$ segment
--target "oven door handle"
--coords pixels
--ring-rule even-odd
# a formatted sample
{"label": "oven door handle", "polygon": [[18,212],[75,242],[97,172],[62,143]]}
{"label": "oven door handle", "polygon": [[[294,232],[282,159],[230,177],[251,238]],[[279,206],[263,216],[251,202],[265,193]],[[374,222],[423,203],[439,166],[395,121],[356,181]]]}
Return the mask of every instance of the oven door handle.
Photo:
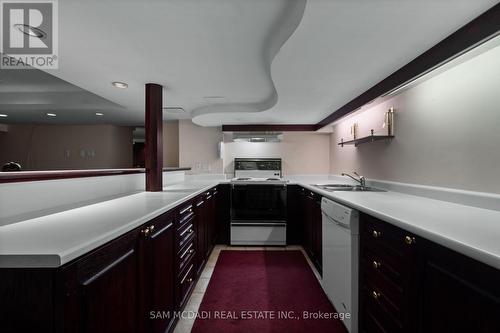
{"label": "oven door handle", "polygon": [[286,226],[286,222],[271,222],[267,223],[263,222],[254,222],[256,223],[248,222],[233,222],[232,221],[231,226]]}

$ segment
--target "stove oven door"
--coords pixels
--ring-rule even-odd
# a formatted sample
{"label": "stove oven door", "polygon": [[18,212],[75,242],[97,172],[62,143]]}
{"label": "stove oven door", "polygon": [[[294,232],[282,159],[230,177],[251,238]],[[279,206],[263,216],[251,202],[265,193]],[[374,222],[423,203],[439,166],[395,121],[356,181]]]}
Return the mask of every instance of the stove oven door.
{"label": "stove oven door", "polygon": [[286,245],[286,185],[256,184],[233,184],[232,188],[231,203],[231,245]]}
{"label": "stove oven door", "polygon": [[249,223],[253,222],[260,223],[286,223],[286,185],[282,184],[233,184],[231,196],[231,218],[232,222],[244,222]]}

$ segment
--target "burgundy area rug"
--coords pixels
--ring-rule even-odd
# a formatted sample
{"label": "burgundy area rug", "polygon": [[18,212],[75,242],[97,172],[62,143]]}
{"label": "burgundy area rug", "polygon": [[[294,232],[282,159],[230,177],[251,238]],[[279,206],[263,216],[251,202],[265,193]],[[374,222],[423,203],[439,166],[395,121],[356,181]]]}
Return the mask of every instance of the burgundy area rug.
{"label": "burgundy area rug", "polygon": [[[191,331],[195,333],[264,332],[307,332],[314,333],[325,332],[346,333],[347,331],[339,319],[335,319],[335,310],[327,298],[301,251],[221,251],[212,276],[198,312],[198,316]],[[325,313],[331,318],[324,318]],[[316,317],[321,313],[324,317]],[[315,320],[310,316],[316,316]]]}

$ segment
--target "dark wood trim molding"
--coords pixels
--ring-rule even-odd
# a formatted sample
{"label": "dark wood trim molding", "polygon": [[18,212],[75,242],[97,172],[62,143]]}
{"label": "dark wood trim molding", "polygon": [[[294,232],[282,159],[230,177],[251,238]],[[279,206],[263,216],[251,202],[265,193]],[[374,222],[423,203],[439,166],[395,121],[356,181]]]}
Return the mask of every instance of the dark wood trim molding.
{"label": "dark wood trim molding", "polygon": [[244,131],[253,132],[261,131],[263,132],[286,131],[316,131],[316,124],[258,124],[256,125],[222,125],[222,132],[246,132]]}
{"label": "dark wood trim molding", "polygon": [[316,130],[328,125],[342,117],[346,116],[364,105],[392,90],[413,79],[418,77],[445,62],[463,53],[486,39],[497,34],[500,30],[500,4],[497,4],[428,50],[363,93],[335,111],[331,114],[316,124]]}
{"label": "dark wood trim molding", "polygon": [[[88,170],[64,170],[42,171],[32,171],[10,172],[0,172],[0,183],[26,182],[31,181],[38,181],[60,179],[65,179],[89,177],[111,176],[131,174],[145,173],[145,168],[132,168],[130,169],[110,169]],[[192,169],[189,167],[168,167],[163,168],[163,172],[188,171]]]}
{"label": "dark wood trim molding", "polygon": [[0,172],[0,183],[24,182],[31,181],[35,181],[59,179],[78,178],[86,177],[109,176],[122,175],[129,174],[144,173],[144,169],[109,169],[105,170],[68,170],[46,171],[31,171],[9,172]]}
{"label": "dark wood trim molding", "polygon": [[413,60],[390,75],[363,93],[336,110],[316,124],[311,124],[289,125],[285,124],[279,125],[222,125],[222,131],[316,131],[351,113],[377,98],[411,81],[432,70],[446,62],[462,54],[478,44],[496,35],[500,30],[500,4],[497,4],[417,57]]}
{"label": "dark wood trim molding", "polygon": [[145,106],[145,130],[146,134],[145,151],[146,183],[146,191],[162,191],[163,189],[162,181],[163,157],[163,135],[162,126],[163,122],[162,113],[162,99],[163,87],[160,85],[152,83],[148,83],[145,87],[146,91],[145,92],[146,99]]}

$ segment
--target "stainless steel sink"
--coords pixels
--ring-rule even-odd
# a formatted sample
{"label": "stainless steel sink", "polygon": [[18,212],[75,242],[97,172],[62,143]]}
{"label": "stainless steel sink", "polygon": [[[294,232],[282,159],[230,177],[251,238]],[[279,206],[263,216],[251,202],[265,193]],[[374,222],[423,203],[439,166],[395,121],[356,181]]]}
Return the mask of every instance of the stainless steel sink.
{"label": "stainless steel sink", "polygon": [[323,190],[331,192],[338,191],[344,191],[375,192],[384,192],[386,191],[381,189],[370,187],[357,185],[343,184],[315,184],[312,186],[314,186]]}

